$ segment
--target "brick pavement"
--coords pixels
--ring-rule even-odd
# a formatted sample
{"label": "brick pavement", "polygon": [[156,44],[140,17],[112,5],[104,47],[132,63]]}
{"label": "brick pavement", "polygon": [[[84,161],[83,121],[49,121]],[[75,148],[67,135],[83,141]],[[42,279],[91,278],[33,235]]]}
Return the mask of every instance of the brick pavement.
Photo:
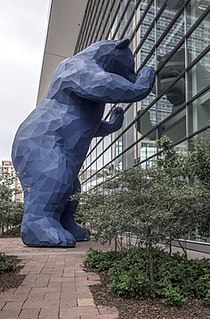
{"label": "brick pavement", "polygon": [[10,255],[18,256],[20,262],[24,267],[20,273],[27,275],[22,283],[18,288],[9,290],[0,294],[0,319],[98,319],[116,319],[118,315],[117,309],[113,307],[96,306],[88,286],[100,282],[99,276],[94,273],[82,271],[82,263],[86,250],[90,247],[103,250],[111,247],[105,247],[93,242],[77,243],[77,248],[32,248],[24,246],[20,239],[9,239],[5,238],[0,240],[0,251]]}

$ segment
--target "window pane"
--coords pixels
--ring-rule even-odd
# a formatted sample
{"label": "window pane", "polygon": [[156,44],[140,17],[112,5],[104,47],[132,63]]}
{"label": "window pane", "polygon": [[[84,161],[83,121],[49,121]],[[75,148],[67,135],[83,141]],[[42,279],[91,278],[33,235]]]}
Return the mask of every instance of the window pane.
{"label": "window pane", "polygon": [[[147,31],[148,29],[151,25],[152,21],[153,21],[155,16],[155,11],[154,4],[153,2],[149,9],[140,26],[138,30],[137,43],[136,45],[138,46],[139,43]],[[144,13],[149,1],[141,1],[139,8],[137,12],[137,18],[139,21],[144,14]]]}
{"label": "window pane", "polygon": [[[209,5],[209,0],[201,0],[197,1],[197,0],[195,1],[189,1],[189,3],[187,5],[187,10],[186,8],[187,14],[187,30],[191,28],[193,24],[197,21],[201,14],[206,10]],[[199,33],[199,28],[198,31]]]}
{"label": "window pane", "polygon": [[[156,125],[156,106],[154,105],[153,107],[148,110],[147,110],[144,114],[142,109],[141,109],[137,111],[137,117],[141,117],[137,119],[135,127],[136,127],[137,132],[144,136],[146,135],[147,137],[147,139],[152,140],[152,141],[156,139],[156,131],[154,129]],[[151,133],[148,133],[152,130],[153,130]]]}
{"label": "window pane", "polygon": [[207,123],[210,119],[210,90],[208,90],[208,91],[188,106],[188,114],[189,120],[188,118],[189,133],[193,133],[209,124]]}
{"label": "window pane", "polygon": [[195,66],[188,71],[188,94],[189,98],[190,98],[195,95],[199,92],[210,83],[210,52],[202,58]]}
{"label": "window pane", "polygon": [[186,136],[186,110],[184,109],[177,113],[172,117],[167,120],[162,124],[158,127],[158,133],[160,139],[163,136],[168,136],[174,142],[176,142]]}
{"label": "window pane", "polygon": [[187,62],[191,63],[209,44],[210,40],[210,12],[203,21],[196,29],[187,40],[188,58],[189,61]]}
{"label": "window pane", "polygon": [[[157,148],[155,143],[150,141],[146,139],[141,142],[140,151],[140,162],[141,162],[149,158],[155,154],[156,152],[157,154]],[[155,156],[152,160],[148,161],[145,162],[140,165],[142,166],[140,167],[145,168],[149,166],[153,166],[153,164],[156,159],[156,157]]]}
{"label": "window pane", "polygon": [[[159,38],[165,30],[170,23],[173,18],[176,14],[179,9],[180,9],[181,5],[183,5],[183,1],[178,5],[177,1],[168,1],[168,2],[164,10],[158,20],[156,25],[157,31],[157,39],[159,39]],[[161,7],[161,5],[166,1],[161,1],[159,0],[157,4],[157,9]]]}

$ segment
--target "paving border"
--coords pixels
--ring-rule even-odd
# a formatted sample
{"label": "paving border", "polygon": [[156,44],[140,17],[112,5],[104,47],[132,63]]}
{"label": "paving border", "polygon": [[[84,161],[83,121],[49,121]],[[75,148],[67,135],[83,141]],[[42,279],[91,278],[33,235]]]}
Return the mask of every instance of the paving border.
{"label": "paving border", "polygon": [[0,251],[4,252],[8,255],[16,255],[20,261],[20,264],[24,266],[21,270],[19,274],[26,274],[25,278],[18,288],[12,289],[0,294],[0,319],[96,319],[116,319],[118,316],[118,310],[114,307],[96,306],[89,288],[90,285],[99,284],[100,280],[99,276],[95,273],[84,271],[82,267],[82,259],[84,258],[86,251],[89,247],[102,250],[110,250],[112,246],[102,246],[94,242],[78,243],[77,247],[73,249],[43,248],[31,248],[24,246],[19,238],[13,239],[5,238],[0,240]]}

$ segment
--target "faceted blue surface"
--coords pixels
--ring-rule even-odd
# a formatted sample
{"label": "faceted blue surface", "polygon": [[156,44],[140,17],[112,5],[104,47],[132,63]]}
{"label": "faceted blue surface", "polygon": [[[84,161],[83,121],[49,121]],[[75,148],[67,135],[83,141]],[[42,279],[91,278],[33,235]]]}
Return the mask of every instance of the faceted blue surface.
{"label": "faceted blue surface", "polygon": [[144,67],[137,76],[134,71],[134,59],[127,40],[108,40],[95,43],[76,55],[61,62],[55,71],[53,75],[50,87],[46,96],[19,127],[14,140],[12,152],[13,163],[24,191],[24,211],[21,229],[21,238],[26,245],[33,246],[51,246],[74,247],[78,240],[87,240],[88,236],[85,230],[75,223],[74,217],[78,202],[69,200],[69,196],[80,191],[80,184],[77,176],[83,163],[92,139],[97,136],[105,136],[121,128],[123,121],[123,110],[119,107],[115,107],[112,112],[109,121],[102,121],[105,103],[130,102],[139,101],[147,96],[150,92],[154,83],[155,73],[152,68]]}

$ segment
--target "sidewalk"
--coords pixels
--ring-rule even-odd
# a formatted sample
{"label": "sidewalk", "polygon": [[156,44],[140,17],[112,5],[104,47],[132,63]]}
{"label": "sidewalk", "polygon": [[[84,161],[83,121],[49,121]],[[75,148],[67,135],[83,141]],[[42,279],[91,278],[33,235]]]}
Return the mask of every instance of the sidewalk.
{"label": "sidewalk", "polygon": [[111,248],[107,246],[102,246],[94,242],[89,242],[77,243],[77,248],[31,248],[23,245],[22,241],[18,238],[6,238],[0,240],[0,251],[10,255],[17,256],[24,267],[20,273],[27,275],[22,283],[18,288],[12,289],[0,294],[0,319],[97,319],[113,319],[117,318],[118,313],[116,308],[110,308],[102,306],[95,306],[92,295],[88,287],[89,285],[101,283],[99,277],[96,273],[88,273],[82,270],[82,263],[86,250],[90,247],[97,249],[106,250]]}

